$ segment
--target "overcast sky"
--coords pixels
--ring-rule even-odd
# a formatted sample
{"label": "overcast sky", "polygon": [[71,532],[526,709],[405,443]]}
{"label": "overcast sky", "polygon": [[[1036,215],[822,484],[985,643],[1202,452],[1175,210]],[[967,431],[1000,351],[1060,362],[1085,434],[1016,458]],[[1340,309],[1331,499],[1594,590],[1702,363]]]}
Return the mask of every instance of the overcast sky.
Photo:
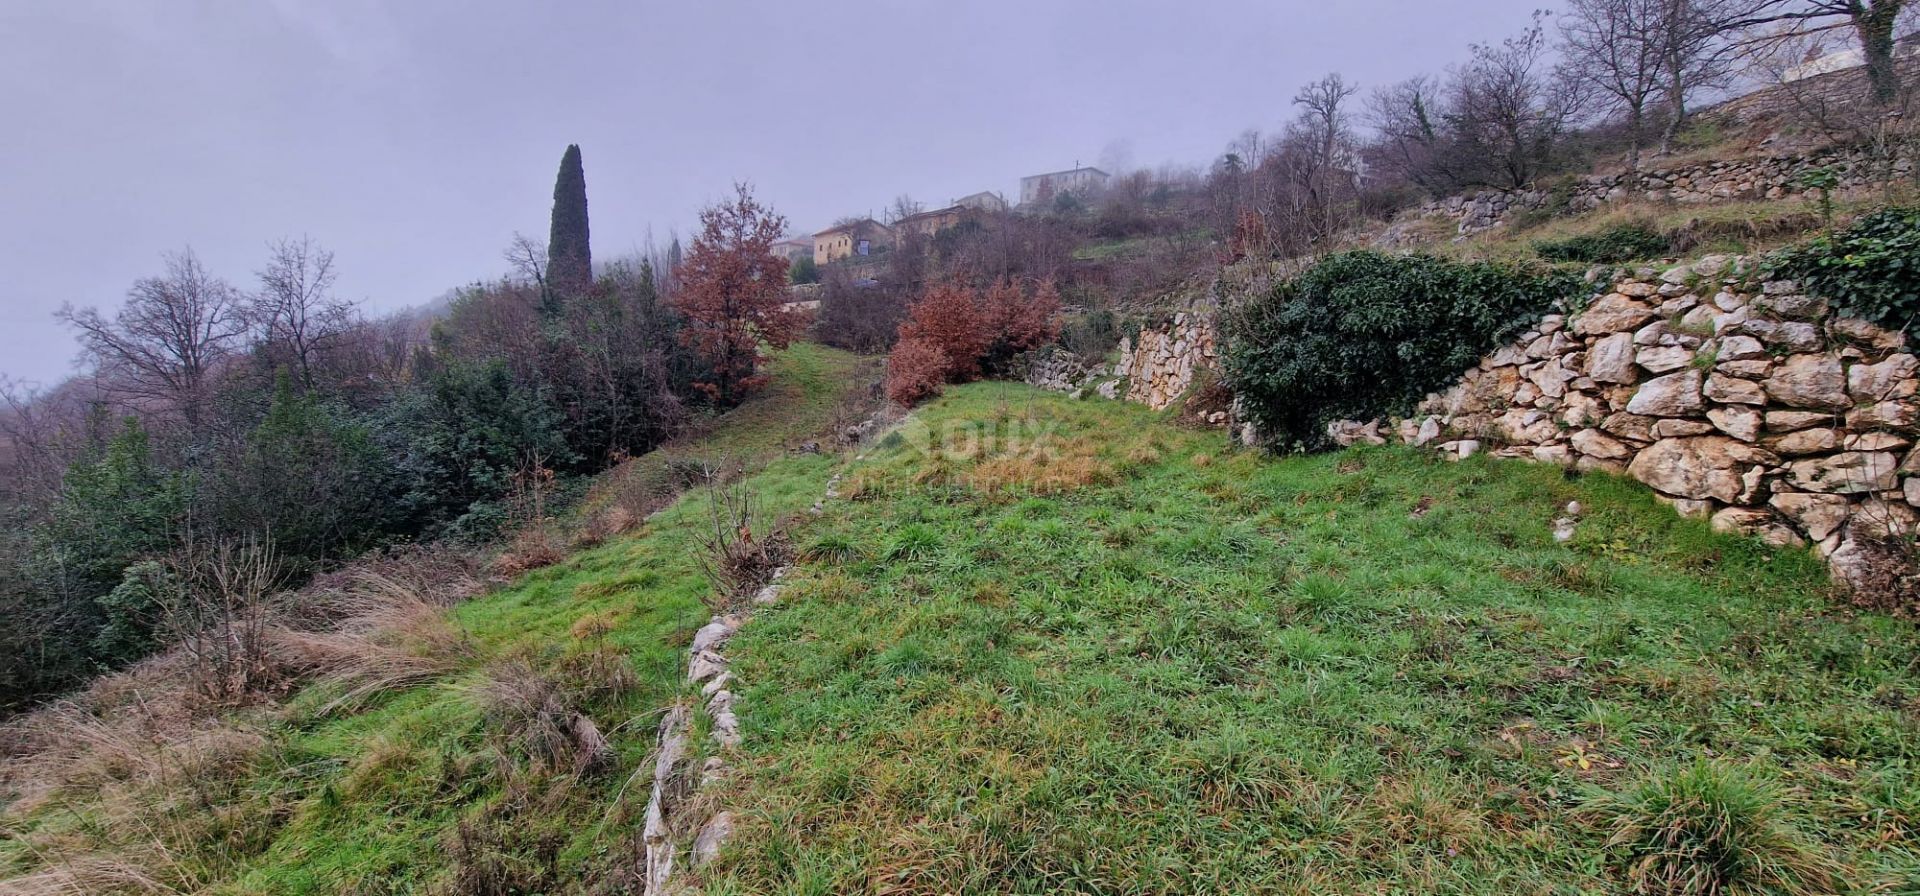
{"label": "overcast sky", "polygon": [[1019,176],[1089,163],[1204,164],[1245,128],[1277,129],[1297,86],[1334,70],[1369,87],[1460,61],[1468,44],[1518,31],[1541,0],[942,0],[851,3],[612,0],[3,0],[0,8],[0,373],[52,383],[72,371],[75,343],[52,315],[63,303],[116,308],[133,280],[159,272],[162,253],[190,245],[216,273],[248,288],[272,238],[305,234],[337,252],[341,292],[377,311],[421,304],[453,287],[503,273],[502,250],[517,230],[544,239],[554,174],[566,143],[583,147],[596,258],[613,257],[692,222],[699,208],[744,178],[801,232],[823,228],[840,215],[878,213],[899,193],[935,203],[983,189],[1015,194]]}

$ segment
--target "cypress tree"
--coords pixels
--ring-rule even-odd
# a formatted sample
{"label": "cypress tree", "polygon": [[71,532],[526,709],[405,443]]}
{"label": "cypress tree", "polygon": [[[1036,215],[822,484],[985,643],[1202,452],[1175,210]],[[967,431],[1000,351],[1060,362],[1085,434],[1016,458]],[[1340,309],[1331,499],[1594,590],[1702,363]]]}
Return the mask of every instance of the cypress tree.
{"label": "cypress tree", "polygon": [[550,295],[546,298],[551,308],[566,298],[583,294],[592,284],[587,197],[581,154],[578,145],[569,145],[562,159],[555,185],[548,250],[548,280]]}

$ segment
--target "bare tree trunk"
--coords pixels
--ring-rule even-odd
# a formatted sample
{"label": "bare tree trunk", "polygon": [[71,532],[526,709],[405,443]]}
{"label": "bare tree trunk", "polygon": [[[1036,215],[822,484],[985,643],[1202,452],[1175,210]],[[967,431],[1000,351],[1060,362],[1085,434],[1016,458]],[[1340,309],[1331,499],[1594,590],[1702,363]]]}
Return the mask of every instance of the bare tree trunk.
{"label": "bare tree trunk", "polygon": [[1863,50],[1873,101],[1883,107],[1891,106],[1899,95],[1901,86],[1894,59],[1896,24],[1906,0],[1881,0],[1874,2],[1854,5],[1853,22]]}

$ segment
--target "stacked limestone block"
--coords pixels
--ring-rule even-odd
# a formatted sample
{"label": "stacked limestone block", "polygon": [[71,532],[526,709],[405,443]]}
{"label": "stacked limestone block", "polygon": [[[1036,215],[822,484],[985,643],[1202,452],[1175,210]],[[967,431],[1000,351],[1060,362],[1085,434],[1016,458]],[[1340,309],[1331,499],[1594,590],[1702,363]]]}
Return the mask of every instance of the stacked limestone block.
{"label": "stacked limestone block", "polygon": [[[1427,398],[1415,418],[1397,422],[1390,433],[1412,444],[1432,444],[1458,457],[1478,451],[1624,474],[1645,483],[1684,514],[1710,517],[1718,529],[1755,534],[1777,545],[1809,544],[1855,587],[1888,587],[1886,564],[1910,555],[1920,497],[1920,400],[1920,366],[1902,334],[1832,313],[1827,302],[1779,281],[1750,285],[1743,272],[1757,269],[1754,260],[1716,256],[1661,272],[1642,270],[1616,281],[1578,314],[1548,316],[1533,330],[1485,359],[1450,390]],[[1343,442],[1383,440],[1379,425],[1340,424],[1332,432]]]}
{"label": "stacked limestone block", "polygon": [[1556,201],[1564,202],[1568,210],[1579,212],[1626,200],[1696,204],[1746,199],[1779,198],[1803,191],[1807,174],[1817,168],[1834,172],[1840,191],[1872,186],[1887,178],[1912,178],[1915,169],[1911,159],[1883,162],[1863,148],[1831,148],[1813,153],[1749,159],[1724,160],[1630,174],[1594,175],[1580,178],[1562,191],[1524,190],[1490,190],[1436,200],[1420,207],[1415,215],[1457,221],[1460,234],[1478,233],[1499,226],[1511,212],[1544,208]]}
{"label": "stacked limestone block", "polygon": [[1136,339],[1122,340],[1116,375],[1130,380],[1125,398],[1157,410],[1171,406],[1192,387],[1199,371],[1218,368],[1217,334],[1213,325],[1200,315],[1182,311],[1161,327],[1144,328]]}

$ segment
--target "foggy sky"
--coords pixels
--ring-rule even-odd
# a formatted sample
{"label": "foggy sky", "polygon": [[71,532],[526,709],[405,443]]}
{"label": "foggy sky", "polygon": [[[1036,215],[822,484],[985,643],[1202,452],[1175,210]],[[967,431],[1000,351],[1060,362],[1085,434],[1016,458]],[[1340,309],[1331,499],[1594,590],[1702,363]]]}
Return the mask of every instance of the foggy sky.
{"label": "foggy sky", "polygon": [[932,204],[984,189],[1017,197],[1018,177],[1082,164],[1204,165],[1245,129],[1278,130],[1297,86],[1335,70],[1368,88],[1461,61],[1469,44],[1520,30],[1539,0],[1023,0],[800,2],[600,0],[6,0],[0,14],[0,373],[52,383],[71,372],[76,344],[52,315],[64,302],[115,309],[134,280],[161,271],[161,254],[190,245],[216,273],[248,289],[272,239],[306,234],[337,253],[340,293],[376,311],[419,305],[454,287],[505,272],[501,252],[516,231],[544,240],[555,170],[566,143],[583,147],[596,258],[609,258],[691,225],[698,210],[742,178],[804,233],[844,215],[878,213],[901,192]]}

